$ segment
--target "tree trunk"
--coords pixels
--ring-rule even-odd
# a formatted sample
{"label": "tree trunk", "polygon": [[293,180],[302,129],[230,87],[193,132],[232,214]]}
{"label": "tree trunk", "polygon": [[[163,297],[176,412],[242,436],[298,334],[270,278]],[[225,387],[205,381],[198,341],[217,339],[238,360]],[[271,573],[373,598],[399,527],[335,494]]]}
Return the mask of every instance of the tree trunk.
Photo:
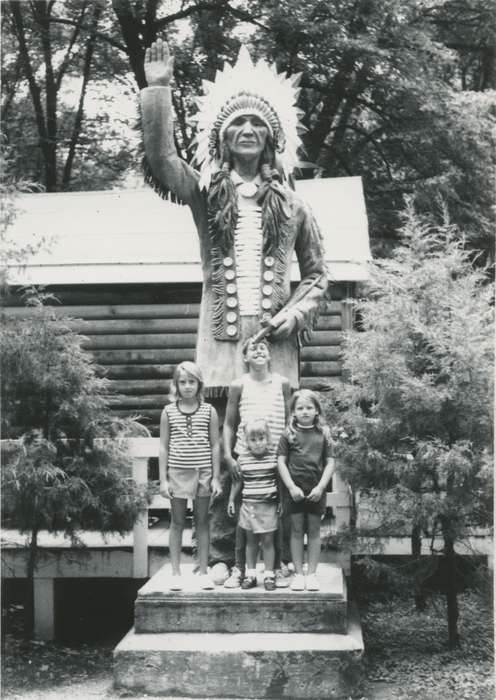
{"label": "tree trunk", "polygon": [[95,5],[93,14],[92,25],[92,31],[88,40],[84,62],[82,83],[77,111],[75,116],[68,153],[64,169],[62,181],[62,190],[68,190],[70,182],[76,149],[79,139],[84,113],[84,104],[88,82],[90,77],[91,65],[95,44],[95,35],[101,11],[101,6]]}
{"label": "tree trunk", "polygon": [[26,570],[27,586],[25,601],[24,630],[24,638],[27,640],[32,638],[34,629],[34,576],[36,568],[36,562],[38,550],[37,540],[38,536],[38,530],[35,526],[31,532],[31,536],[29,544],[27,566]]}
{"label": "tree trunk", "polygon": [[144,69],[144,39],[145,34],[149,43],[156,38],[152,23],[156,18],[151,16],[151,11],[156,5],[152,2],[148,7],[148,11],[143,19],[145,19],[146,25],[141,24],[139,19],[135,15],[134,8],[129,0],[112,0],[112,6],[119,23],[126,46],[128,50],[130,64],[139,89],[141,89],[147,86]]}
{"label": "tree trunk", "polygon": [[9,5],[15,33],[19,46],[19,52],[23,66],[23,70],[29,85],[29,89],[33,105],[40,147],[45,167],[45,176],[48,177],[46,166],[47,161],[49,157],[48,146],[48,137],[44,111],[41,99],[41,89],[36,80],[35,73],[30,58],[27,37],[22,10],[25,5],[17,0],[11,0]]}
{"label": "tree trunk", "polygon": [[452,535],[449,522],[443,518],[442,525],[444,544],[444,582],[447,607],[448,637],[448,648],[453,649],[459,646],[458,626],[457,626],[459,614],[457,591],[456,555],[454,546],[455,541]]}
{"label": "tree trunk", "polygon": [[40,35],[45,67],[45,86],[46,140],[44,152],[45,156],[45,184],[47,192],[57,192],[57,110],[58,92],[52,62],[52,50],[50,28],[50,17],[52,5],[44,0],[35,0],[32,5],[33,14],[40,28]]}
{"label": "tree trunk", "polygon": [[[414,598],[417,611],[424,611],[427,606],[427,597],[422,582],[419,577],[415,573],[415,587]],[[422,539],[421,534],[421,524],[414,524],[412,529],[411,538],[411,549],[414,560],[420,560]]]}

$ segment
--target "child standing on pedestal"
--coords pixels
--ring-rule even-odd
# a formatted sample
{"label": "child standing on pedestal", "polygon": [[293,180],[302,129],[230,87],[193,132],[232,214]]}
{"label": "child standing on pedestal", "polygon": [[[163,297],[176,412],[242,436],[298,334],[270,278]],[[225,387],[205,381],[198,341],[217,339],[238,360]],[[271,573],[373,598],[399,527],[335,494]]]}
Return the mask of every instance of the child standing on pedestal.
{"label": "child standing on pedestal", "polygon": [[203,400],[203,380],[200,370],[196,364],[186,361],[176,367],[172,380],[171,403],[164,408],[161,417],[159,459],[160,493],[171,501],[171,520],[169,543],[172,571],[171,590],[181,590],[183,586],[181,576],[180,559],[188,498],[193,501],[198,544],[200,584],[203,589],[212,589],[214,585],[207,573],[209,546],[209,499],[218,497],[222,491],[219,478],[220,469],[219,431],[217,414],[214,408]]}
{"label": "child standing on pedestal", "polygon": [[[278,452],[278,467],[281,478],[288,490],[291,497],[289,508],[291,520],[291,552],[296,572],[291,585],[292,590],[320,590],[316,572],[320,556],[320,522],[326,506],[326,490],[335,468],[332,442],[329,427],[324,423],[320,401],[314,392],[305,389],[295,392],[290,403],[290,418],[288,426],[280,440]],[[306,582],[303,573],[304,541],[305,528],[307,535],[308,557],[308,569]]]}
{"label": "child standing on pedestal", "polygon": [[[223,431],[225,459],[233,480],[239,480],[241,476],[238,461],[248,452],[245,434],[245,426],[254,419],[262,418],[267,422],[271,437],[269,452],[275,456],[279,439],[284,430],[289,413],[288,407],[291,390],[289,380],[270,370],[270,349],[266,341],[255,342],[250,337],[243,346],[243,357],[248,371],[230,384]],[[228,588],[238,587],[244,575],[245,564],[246,534],[243,528],[236,527],[235,562],[231,575],[224,585]],[[287,580],[280,573],[283,543],[282,523],[280,523],[276,538],[276,587],[287,585]]]}
{"label": "child standing on pedestal", "polygon": [[278,526],[278,497],[276,456],[270,450],[270,431],[267,421],[263,419],[255,419],[245,424],[244,431],[247,450],[239,458],[238,464],[241,472],[241,481],[233,479],[228,504],[228,515],[235,516],[235,498],[242,489],[242,500],[238,524],[246,533],[246,572],[241,585],[241,589],[249,589],[257,586],[256,565],[260,541],[262,545],[264,564],[264,588],[270,592],[276,588],[274,572],[274,534]]}

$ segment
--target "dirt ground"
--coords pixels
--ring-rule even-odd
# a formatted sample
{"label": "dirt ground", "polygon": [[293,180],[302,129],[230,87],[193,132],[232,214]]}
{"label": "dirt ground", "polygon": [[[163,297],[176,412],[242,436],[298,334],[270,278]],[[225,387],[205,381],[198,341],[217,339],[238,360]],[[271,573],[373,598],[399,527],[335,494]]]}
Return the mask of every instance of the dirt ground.
{"label": "dirt ground", "polygon": [[[462,642],[459,649],[450,652],[446,648],[446,625],[443,599],[434,597],[425,612],[417,613],[410,599],[397,598],[360,605],[366,652],[363,662],[363,676],[350,698],[356,700],[494,700],[492,606],[487,594],[465,593],[460,596],[460,631]],[[71,646],[37,642],[23,643],[19,633],[19,621],[23,611],[17,610],[17,624],[7,624],[3,640],[2,667],[2,698],[8,700],[116,700],[125,696],[113,689],[111,672],[113,643]],[[139,700],[149,696],[133,696]]]}

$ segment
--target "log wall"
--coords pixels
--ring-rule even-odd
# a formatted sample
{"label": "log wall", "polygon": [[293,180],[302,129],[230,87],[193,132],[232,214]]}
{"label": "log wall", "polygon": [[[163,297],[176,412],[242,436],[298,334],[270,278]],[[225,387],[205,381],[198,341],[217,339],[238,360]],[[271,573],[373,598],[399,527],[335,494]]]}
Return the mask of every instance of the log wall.
{"label": "log wall", "polygon": [[[109,378],[113,392],[110,401],[113,411],[120,416],[136,416],[157,436],[161,409],[167,401],[173,369],[181,361],[194,359],[201,292],[201,285],[160,284],[140,285],[93,285],[61,286],[46,288],[57,298],[51,302],[59,314],[71,317],[74,330],[85,336],[85,347],[90,350],[103,375]],[[343,329],[350,325],[349,305],[344,301],[353,291],[350,284],[340,283],[332,286],[331,297],[319,319],[309,344],[302,349],[300,369],[302,387],[325,390],[341,379],[340,347]],[[13,289],[6,305],[8,315],[27,316],[30,310],[22,305],[20,290]]]}

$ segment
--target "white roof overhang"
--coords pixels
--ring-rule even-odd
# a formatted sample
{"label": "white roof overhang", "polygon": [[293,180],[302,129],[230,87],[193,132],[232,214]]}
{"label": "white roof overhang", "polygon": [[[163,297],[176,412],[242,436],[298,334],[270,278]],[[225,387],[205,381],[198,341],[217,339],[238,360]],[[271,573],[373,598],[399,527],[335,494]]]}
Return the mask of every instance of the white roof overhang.
{"label": "white roof overhang", "polygon": [[[189,207],[176,205],[162,199],[147,188],[138,190],[103,191],[70,193],[48,193],[20,195],[17,200],[18,214],[8,234],[19,246],[43,244],[19,266],[11,263],[8,277],[10,284],[69,284],[202,282],[202,274],[198,239]],[[366,212],[361,177],[297,181],[296,190],[312,208],[322,231],[331,278],[337,281],[360,281],[367,277],[367,261],[371,259]],[[294,260],[292,278],[299,280],[298,264]]]}

